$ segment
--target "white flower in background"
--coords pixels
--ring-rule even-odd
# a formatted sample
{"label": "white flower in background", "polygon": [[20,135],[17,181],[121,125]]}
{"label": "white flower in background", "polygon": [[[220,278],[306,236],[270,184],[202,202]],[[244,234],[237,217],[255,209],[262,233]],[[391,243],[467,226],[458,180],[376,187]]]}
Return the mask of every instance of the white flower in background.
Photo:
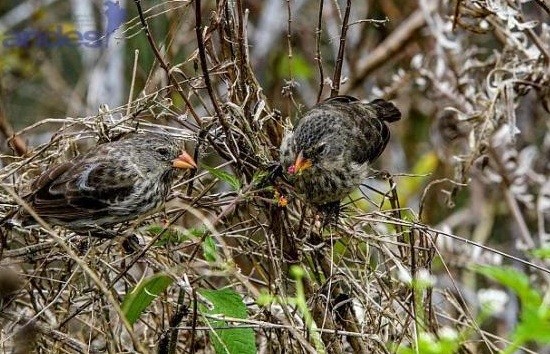
{"label": "white flower in background", "polygon": [[508,301],[508,295],[504,291],[496,289],[480,289],[478,292],[478,299],[480,304],[482,308],[488,311],[493,314],[501,313],[504,309],[504,307]]}
{"label": "white flower in background", "polygon": [[436,343],[436,339],[434,335],[430,333],[426,332],[421,332],[419,335],[419,340],[424,343],[432,343],[434,346]]}
{"label": "white flower in background", "polygon": [[444,327],[443,327],[438,330],[438,334],[441,339],[449,341],[454,341],[458,339],[458,332],[454,329],[450,327],[446,326]]}
{"label": "white flower in background", "polygon": [[416,286],[422,288],[426,288],[433,287],[437,279],[431,274],[429,270],[422,268],[418,270],[414,278],[412,277],[410,272],[406,269],[404,267],[400,267],[398,273],[398,279],[402,282],[408,285],[414,284]]}
{"label": "white flower in background", "polygon": [[402,267],[399,267],[398,275],[398,279],[402,282],[409,285],[412,284],[412,277],[409,271],[406,269]]}
{"label": "white flower in background", "polygon": [[422,268],[418,270],[416,277],[416,278],[418,285],[419,285],[424,288],[432,287],[434,286],[436,282],[436,278],[430,273],[430,271],[424,268]]}

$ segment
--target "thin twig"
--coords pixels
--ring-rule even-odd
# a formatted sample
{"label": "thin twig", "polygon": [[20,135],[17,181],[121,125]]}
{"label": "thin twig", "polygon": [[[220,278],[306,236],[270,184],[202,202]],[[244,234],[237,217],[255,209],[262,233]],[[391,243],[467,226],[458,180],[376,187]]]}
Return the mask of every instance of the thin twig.
{"label": "thin twig", "polygon": [[206,88],[210,97],[212,104],[214,107],[216,114],[225,133],[228,134],[229,128],[225,120],[224,115],[219,106],[217,98],[212,87],[207,64],[206,55],[204,44],[204,40],[202,32],[201,7],[201,0],[195,0],[195,18],[196,22],[195,29],[197,39],[197,43],[200,63]]}
{"label": "thin twig", "polygon": [[[196,20],[195,29],[200,63],[206,88],[212,103],[216,112],[216,115],[221,126],[226,136],[228,147],[234,157],[239,156],[236,146],[232,137],[232,132],[220,107],[216,96],[213,89],[208,70],[205,47],[204,46],[204,39],[202,33],[201,0],[195,0],[195,22]],[[237,165],[240,165],[240,159],[235,158],[234,161]]]}
{"label": "thin twig", "polygon": [[148,24],[144,16],[141,4],[141,0],[134,0],[136,5],[139,17],[141,22],[142,28],[146,35],[148,41],[160,65],[165,72],[167,76],[170,83],[171,83],[185,103],[189,111],[193,117],[198,126],[201,127],[202,125],[202,121],[193,108],[190,102],[179,83],[176,79],[172,73],[170,66],[163,58],[149,30]]}
{"label": "thin twig", "polygon": [[[400,219],[396,219],[391,216],[376,212],[376,216],[381,216],[396,223],[398,223],[404,226],[413,227],[422,231],[428,231],[431,233],[430,237],[434,238],[438,235],[442,235],[464,243],[468,245],[474,246],[479,248],[501,256],[524,265],[528,267],[536,269],[548,274],[550,274],[550,269],[544,266],[534,263],[499,250],[448,232],[443,231],[418,222],[411,222]],[[376,222],[380,220],[372,220]]]}
{"label": "thin twig", "polygon": [[247,49],[245,45],[246,38],[244,33],[245,29],[245,23],[243,17],[244,12],[243,7],[242,0],[236,0],[237,12],[237,44],[238,48],[237,59],[237,63],[240,72],[238,84],[240,89],[241,99],[245,98],[247,90],[246,87],[246,82],[248,75],[249,70],[247,66],[248,64]]}
{"label": "thin twig", "polygon": [[128,97],[128,101],[127,105],[126,116],[129,116],[131,111],[131,105],[133,98],[135,83],[136,76],[137,72],[137,67],[139,55],[139,49],[134,50],[134,61],[133,65],[132,76],[130,86],[130,91]]}
{"label": "thin twig", "polygon": [[324,86],[324,71],[322,61],[322,57],[320,48],[321,44],[322,24],[322,17],[324,4],[324,0],[320,0],[319,5],[318,18],[316,30],[315,35],[316,33],[316,55],[315,60],[317,61],[319,72],[319,89],[317,97],[317,103],[320,102]]}
{"label": "thin twig", "polygon": [[332,82],[333,86],[331,90],[331,97],[337,96],[339,94],[339,90],[341,81],[341,73],[344,60],[345,48],[349,17],[351,9],[351,0],[347,0],[347,4],[342,25],[340,40],[340,44],[335,66],[335,70]]}
{"label": "thin twig", "polygon": [[289,80],[283,89],[284,94],[282,95],[290,98],[286,101],[287,105],[287,112],[288,116],[292,116],[293,89],[295,84],[294,80],[293,69],[293,52],[291,40],[292,40],[292,17],[291,4],[290,0],[286,0],[287,16],[287,27],[286,40],[287,46],[288,68]]}
{"label": "thin twig", "polygon": [[456,1],[454,11],[453,21],[453,25],[452,30],[455,31],[457,26],[460,15],[460,10],[459,12],[461,0],[454,0]]}
{"label": "thin twig", "polygon": [[540,7],[544,9],[545,12],[549,15],[550,15],[550,5],[545,2],[548,0],[535,0],[535,1]]}

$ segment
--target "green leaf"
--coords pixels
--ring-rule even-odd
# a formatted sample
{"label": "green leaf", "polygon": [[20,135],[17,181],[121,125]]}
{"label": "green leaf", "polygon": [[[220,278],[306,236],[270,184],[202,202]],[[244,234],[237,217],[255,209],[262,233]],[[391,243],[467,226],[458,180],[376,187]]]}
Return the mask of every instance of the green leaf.
{"label": "green leaf", "polygon": [[430,174],[432,174],[437,168],[439,161],[437,154],[433,151],[429,151],[417,159],[415,164],[412,169],[412,173],[416,177],[404,177],[399,179],[398,197],[401,205],[407,205],[410,199],[417,197],[418,193],[431,178]]}
{"label": "green leaf", "polygon": [[[214,330],[210,332],[210,337],[217,354],[253,354],[257,352],[255,342],[254,331],[250,328],[231,328],[236,325],[230,325],[225,321],[219,320],[205,319]],[[200,305],[200,311],[204,314],[221,314],[230,317],[242,319],[247,319],[247,314],[246,305],[244,304],[240,295],[230,289],[212,290],[203,289],[198,291],[202,296],[212,303],[212,309],[204,305]]]}
{"label": "green leaf", "polygon": [[542,303],[542,296],[531,287],[531,283],[528,276],[511,267],[480,266],[474,266],[473,269],[477,272],[486,276],[508,287],[516,293],[520,299],[524,308],[538,308]]}
{"label": "green leaf", "polygon": [[210,167],[203,164],[202,165],[203,169],[204,168],[211,174],[220,180],[227,183],[228,185],[232,187],[233,190],[239,190],[241,187],[241,183],[237,177],[221,169],[217,168]]}
{"label": "green leaf", "polygon": [[[157,241],[155,244],[157,246],[163,246],[169,243],[175,244],[179,244],[189,239],[188,234],[181,232],[174,228],[168,228]],[[152,224],[147,227],[146,231],[153,236],[157,236],[164,230],[164,226],[157,224]]]}
{"label": "green leaf", "polygon": [[168,287],[173,281],[173,279],[164,273],[159,273],[144,279],[137,284],[133,290],[126,295],[121,306],[122,311],[125,315],[129,323],[133,325],[139,318],[144,311],[159,294],[168,288]]}
{"label": "green leaf", "polygon": [[252,179],[253,183],[262,183],[266,177],[267,178],[269,175],[269,173],[267,171],[259,170],[253,174],[253,175]]}
{"label": "green leaf", "polygon": [[533,250],[531,253],[538,258],[543,259],[549,259],[550,257],[550,248],[546,247],[545,248],[541,248]]}
{"label": "green leaf", "polygon": [[311,66],[303,56],[298,53],[294,53],[291,60],[287,55],[283,56],[279,61],[277,65],[277,71],[279,76],[283,77],[287,76],[291,71],[294,77],[294,78],[306,80],[312,78],[314,73]]}
{"label": "green leaf", "polygon": [[520,338],[522,342],[533,341],[541,342],[546,344],[550,343],[550,320],[548,317],[548,309],[545,311],[540,311],[540,313],[535,311],[523,311],[521,318],[521,322],[518,324],[514,334],[514,338]]}
{"label": "green leaf", "polygon": [[516,343],[523,343],[529,341],[536,341],[546,343],[550,343],[550,309],[547,304],[543,301],[543,296],[538,292],[532,288],[532,284],[528,276],[513,268],[508,267],[475,266],[474,268],[477,272],[495,280],[508,287],[518,295],[521,305],[520,322],[512,336]]}
{"label": "green leaf", "polygon": [[207,236],[202,244],[203,252],[205,259],[210,262],[215,262],[218,257],[217,249],[217,245],[213,237],[211,236]]}

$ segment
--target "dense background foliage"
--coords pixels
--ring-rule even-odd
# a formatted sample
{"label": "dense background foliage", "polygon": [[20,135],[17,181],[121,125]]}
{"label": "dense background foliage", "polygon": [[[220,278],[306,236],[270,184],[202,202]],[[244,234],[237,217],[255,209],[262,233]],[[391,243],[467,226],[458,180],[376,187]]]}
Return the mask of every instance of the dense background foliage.
{"label": "dense background foliage", "polygon": [[[15,353],[38,352],[246,352],[491,353],[501,351],[550,352],[550,311],[547,295],[549,273],[547,259],[550,236],[550,4],[548,0],[362,1],[329,0],[209,1],[29,1],[0,2],[0,217],[14,209],[34,178],[48,166],[133,129],[158,130],[186,137],[202,168],[190,181],[179,180],[161,213],[119,229],[121,237],[103,241],[45,225],[26,229],[1,228],[0,289],[1,347]],[[391,143],[373,168],[372,178],[348,199],[339,224],[322,228],[317,215],[271,174],[282,134],[309,107],[334,93],[349,94],[367,100],[381,97],[395,102],[405,118],[393,125]],[[57,35],[69,33],[74,42],[56,42]],[[45,35],[27,40],[29,33]]]}

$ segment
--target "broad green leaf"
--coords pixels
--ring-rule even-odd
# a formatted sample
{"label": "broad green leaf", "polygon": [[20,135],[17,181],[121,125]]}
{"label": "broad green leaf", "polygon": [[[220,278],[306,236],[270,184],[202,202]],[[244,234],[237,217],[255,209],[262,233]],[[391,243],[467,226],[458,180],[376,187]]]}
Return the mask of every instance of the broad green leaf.
{"label": "broad green leaf", "polygon": [[[253,354],[257,352],[255,342],[254,331],[250,328],[231,328],[239,325],[229,325],[226,321],[207,319],[206,320],[214,330],[210,332],[210,337],[217,354]],[[247,311],[240,295],[230,289],[212,290],[203,289],[198,291],[202,296],[212,303],[212,309],[204,305],[200,305],[200,311],[204,314],[219,314],[234,318],[247,319]]]}
{"label": "broad green leaf", "polygon": [[531,341],[536,341],[544,343],[550,343],[550,319],[547,312],[545,316],[540,316],[543,314],[532,311],[525,311],[522,314],[520,323],[515,330],[514,337],[519,338],[524,342]]}
{"label": "broad green leaf", "polygon": [[122,310],[130,324],[134,324],[145,310],[160,293],[167,289],[169,285],[173,282],[173,279],[164,273],[160,273],[154,275],[139,282],[133,290],[126,295],[121,306]]}
{"label": "broad green leaf", "polygon": [[206,165],[202,164],[202,168],[203,167],[211,174],[220,180],[227,183],[228,185],[232,187],[233,190],[239,190],[241,187],[241,183],[237,177],[221,169],[217,168],[210,167]]}

